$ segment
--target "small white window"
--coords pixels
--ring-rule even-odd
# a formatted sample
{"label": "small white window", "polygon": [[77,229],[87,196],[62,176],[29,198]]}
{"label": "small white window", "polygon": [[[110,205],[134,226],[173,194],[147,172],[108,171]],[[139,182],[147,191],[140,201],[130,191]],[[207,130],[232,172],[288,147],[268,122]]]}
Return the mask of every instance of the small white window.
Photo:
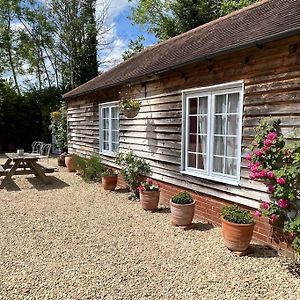
{"label": "small white window", "polygon": [[182,172],[187,174],[232,184],[238,184],[240,177],[241,145],[242,114],[243,96],[243,82],[236,82],[227,84],[208,87],[195,90],[183,91],[183,127]]}
{"label": "small white window", "polygon": [[111,155],[115,155],[119,148],[119,112],[117,103],[107,103],[99,106],[100,128],[100,153]]}

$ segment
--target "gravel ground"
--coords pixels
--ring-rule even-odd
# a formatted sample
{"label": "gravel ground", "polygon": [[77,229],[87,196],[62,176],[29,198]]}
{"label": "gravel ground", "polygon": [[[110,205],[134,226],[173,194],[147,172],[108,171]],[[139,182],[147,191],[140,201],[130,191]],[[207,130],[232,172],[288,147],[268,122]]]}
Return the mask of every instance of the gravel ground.
{"label": "gravel ground", "polygon": [[127,194],[104,191],[99,183],[87,184],[74,174],[67,173],[63,168],[54,174],[52,185],[46,186],[30,176],[16,177],[8,190],[0,190],[0,299],[163,299],[239,299],[300,299],[300,278],[288,271],[291,260],[279,256],[272,250],[256,245],[252,245],[253,252],[249,256],[240,258],[233,255],[224,247],[220,235],[220,229],[198,221],[195,230],[184,231],[170,225],[168,209],[162,209],[157,213],[149,213],[142,210],[137,202],[128,201]]}

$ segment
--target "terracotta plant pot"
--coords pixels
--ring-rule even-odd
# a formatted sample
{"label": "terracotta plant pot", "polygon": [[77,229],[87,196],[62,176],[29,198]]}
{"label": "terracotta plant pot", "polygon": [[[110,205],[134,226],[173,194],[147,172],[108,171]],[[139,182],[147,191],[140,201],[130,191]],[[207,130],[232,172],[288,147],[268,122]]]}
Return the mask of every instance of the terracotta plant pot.
{"label": "terracotta plant pot", "polygon": [[141,191],[140,194],[140,199],[141,205],[144,210],[156,211],[158,206],[159,201],[160,191]]}
{"label": "terracotta plant pot", "polygon": [[66,167],[65,160],[66,153],[63,153],[59,155],[57,159],[58,165],[59,166],[61,166]]}
{"label": "terracotta plant pot", "polygon": [[240,224],[229,222],[225,220],[222,217],[222,233],[225,245],[227,248],[233,251],[241,252],[245,251],[249,247],[252,237],[255,224]]}
{"label": "terracotta plant pot", "polygon": [[118,176],[116,175],[113,175],[109,176],[103,176],[102,179],[102,183],[104,190],[111,190],[109,191],[115,190],[115,189],[117,185]]}
{"label": "terracotta plant pot", "polygon": [[181,204],[173,203],[171,199],[170,203],[171,213],[171,221],[173,225],[182,226],[186,226],[191,224],[194,216],[195,210],[195,201],[189,204]]}
{"label": "terracotta plant pot", "polygon": [[65,164],[67,168],[68,171],[71,172],[75,172],[74,161],[74,156],[72,155],[66,155],[65,160]]}
{"label": "terracotta plant pot", "polygon": [[123,115],[124,113],[125,117],[129,118],[133,118],[136,117],[139,112],[139,108],[127,108],[123,110]]}

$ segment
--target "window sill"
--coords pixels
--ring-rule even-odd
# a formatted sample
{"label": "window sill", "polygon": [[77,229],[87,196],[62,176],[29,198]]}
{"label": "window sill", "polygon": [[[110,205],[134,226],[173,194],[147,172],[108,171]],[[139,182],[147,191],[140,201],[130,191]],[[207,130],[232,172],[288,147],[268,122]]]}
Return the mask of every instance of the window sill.
{"label": "window sill", "polygon": [[235,186],[239,186],[240,181],[239,180],[223,177],[216,177],[218,176],[213,177],[205,174],[198,173],[185,170],[180,172],[181,174],[195,177],[211,181],[219,182],[222,183]]}
{"label": "window sill", "polygon": [[117,154],[117,152],[99,152],[100,155],[107,156],[115,158]]}

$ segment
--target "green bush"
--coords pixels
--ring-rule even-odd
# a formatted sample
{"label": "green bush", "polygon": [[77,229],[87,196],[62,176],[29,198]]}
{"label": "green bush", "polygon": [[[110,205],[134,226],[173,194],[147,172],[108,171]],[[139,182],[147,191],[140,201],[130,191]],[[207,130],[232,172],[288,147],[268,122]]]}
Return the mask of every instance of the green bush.
{"label": "green bush", "polygon": [[190,194],[186,192],[179,192],[179,193],[172,197],[172,202],[178,204],[189,204],[193,202],[193,200]]}
{"label": "green bush", "polygon": [[240,224],[252,224],[255,222],[249,211],[244,210],[242,209],[237,206],[224,206],[221,211],[221,216],[222,214],[223,219],[229,222]]}
{"label": "green bush", "polygon": [[82,176],[85,174],[87,166],[87,161],[89,161],[85,158],[75,154],[74,157],[74,166],[77,171],[79,171]]}
{"label": "green bush", "polygon": [[102,176],[103,170],[104,172],[104,167],[102,163],[101,158],[98,156],[91,156],[90,158],[86,159],[86,166],[84,172],[82,176],[83,179],[88,182],[93,181],[100,181]]}

